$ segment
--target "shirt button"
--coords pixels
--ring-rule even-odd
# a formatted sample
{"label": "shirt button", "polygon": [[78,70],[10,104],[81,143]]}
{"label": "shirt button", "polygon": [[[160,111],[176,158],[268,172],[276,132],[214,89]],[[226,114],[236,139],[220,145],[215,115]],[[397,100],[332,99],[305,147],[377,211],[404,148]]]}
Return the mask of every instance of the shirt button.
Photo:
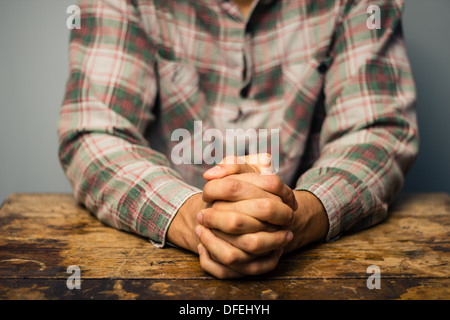
{"label": "shirt button", "polygon": [[320,74],[324,74],[327,71],[328,67],[323,61],[318,67],[318,70]]}

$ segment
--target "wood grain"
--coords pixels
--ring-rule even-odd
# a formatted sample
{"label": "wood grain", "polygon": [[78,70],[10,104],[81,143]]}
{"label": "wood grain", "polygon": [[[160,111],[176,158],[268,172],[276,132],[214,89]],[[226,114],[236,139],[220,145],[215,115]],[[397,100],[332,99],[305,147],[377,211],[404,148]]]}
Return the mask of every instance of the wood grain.
{"label": "wood grain", "polygon": [[[441,193],[405,195],[399,197],[391,209],[390,217],[382,223],[370,229],[342,237],[338,241],[313,245],[283,257],[277,269],[267,275],[232,281],[217,280],[202,271],[195,254],[176,248],[156,249],[147,239],[106,226],[75,202],[72,196],[67,194],[12,194],[0,209],[0,299],[239,299],[446,299],[450,299],[449,263],[450,215],[450,195]],[[69,290],[66,285],[67,267],[75,264],[81,268],[81,290]],[[368,276],[367,267],[371,265],[378,265],[381,271],[381,289],[368,290],[366,283]]]}

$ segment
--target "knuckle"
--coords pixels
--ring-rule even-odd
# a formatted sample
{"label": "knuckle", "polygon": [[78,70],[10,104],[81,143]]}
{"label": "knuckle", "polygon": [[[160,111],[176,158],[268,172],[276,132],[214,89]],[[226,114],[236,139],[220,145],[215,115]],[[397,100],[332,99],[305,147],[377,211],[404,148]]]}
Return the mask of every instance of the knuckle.
{"label": "knuckle", "polygon": [[231,250],[224,256],[223,263],[226,265],[230,265],[228,266],[239,264],[241,259],[240,260],[240,256],[236,251],[232,250]]}
{"label": "knuckle", "polygon": [[233,179],[229,179],[226,184],[224,188],[226,193],[233,195],[239,194],[242,189],[242,184],[240,181]]}
{"label": "knuckle", "polygon": [[271,199],[267,198],[263,198],[258,201],[258,209],[264,216],[268,216],[269,215],[273,212],[274,208],[274,205]]}
{"label": "knuckle", "polygon": [[267,182],[270,189],[274,191],[279,191],[283,189],[284,185],[284,184],[278,175],[268,175],[267,178]]}
{"label": "knuckle", "polygon": [[233,233],[239,232],[242,228],[243,226],[243,222],[239,215],[235,214],[230,214],[229,218],[228,219],[228,232]]}
{"label": "knuckle", "polygon": [[262,246],[262,240],[257,236],[253,234],[249,234],[247,237],[246,243],[246,247],[248,252],[253,254],[257,254],[260,253]]}

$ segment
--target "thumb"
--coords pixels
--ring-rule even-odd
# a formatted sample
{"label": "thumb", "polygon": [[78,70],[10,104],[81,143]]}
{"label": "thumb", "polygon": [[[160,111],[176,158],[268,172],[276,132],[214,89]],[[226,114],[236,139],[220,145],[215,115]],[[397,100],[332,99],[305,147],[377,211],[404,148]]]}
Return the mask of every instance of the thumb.
{"label": "thumb", "polygon": [[246,161],[248,156],[241,157],[231,156],[226,156],[222,161],[212,168],[206,171],[203,176],[206,180],[210,180],[222,178],[232,174],[253,173],[259,173],[259,168],[250,164]]}

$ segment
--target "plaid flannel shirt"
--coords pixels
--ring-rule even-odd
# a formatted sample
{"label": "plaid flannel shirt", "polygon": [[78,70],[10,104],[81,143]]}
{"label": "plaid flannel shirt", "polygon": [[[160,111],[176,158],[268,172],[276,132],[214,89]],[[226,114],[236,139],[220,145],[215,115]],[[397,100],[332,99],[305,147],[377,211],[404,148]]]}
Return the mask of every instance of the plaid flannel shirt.
{"label": "plaid flannel shirt", "polygon": [[[402,35],[401,20],[403,5],[402,0],[261,0],[254,5],[250,17],[246,19],[232,1],[126,0],[83,1],[79,4],[81,11],[81,29],[73,29],[70,41],[70,75],[58,125],[60,142],[59,157],[77,199],[102,221],[117,228],[147,237],[157,246],[164,246],[167,229],[178,210],[189,197],[202,191],[202,173],[211,166],[204,164],[173,165],[169,156],[174,143],[170,134],[177,128],[193,129],[194,121],[202,121],[203,129],[215,128],[223,132],[229,128],[279,128],[279,177],[295,190],[307,190],[320,198],[329,218],[328,240],[335,239],[344,232],[363,229],[382,221],[388,214],[388,205],[401,188],[405,174],[413,164],[418,151],[418,137],[415,109],[415,87]],[[369,5],[377,5],[381,10],[381,29],[368,28]]]}

